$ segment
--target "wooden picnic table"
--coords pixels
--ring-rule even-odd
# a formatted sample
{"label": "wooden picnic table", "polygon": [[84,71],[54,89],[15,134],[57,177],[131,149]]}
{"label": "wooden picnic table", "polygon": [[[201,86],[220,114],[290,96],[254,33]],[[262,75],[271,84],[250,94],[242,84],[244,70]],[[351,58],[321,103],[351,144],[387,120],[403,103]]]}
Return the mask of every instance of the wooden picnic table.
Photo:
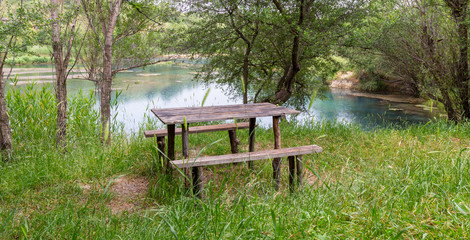
{"label": "wooden picnic table", "polygon": [[[167,126],[168,136],[168,149],[167,156],[170,161],[175,159],[175,124],[181,124],[182,138],[182,144],[183,156],[185,159],[189,157],[189,152],[188,148],[189,138],[188,129],[192,123],[212,121],[249,119],[249,152],[255,152],[255,134],[256,118],[263,117],[272,117],[273,121],[274,141],[274,149],[281,149],[281,137],[279,123],[280,117],[291,114],[296,114],[300,113],[299,111],[276,105],[269,103],[255,103],[253,104],[241,104],[201,107],[162,108],[157,108],[150,110]],[[279,180],[281,158],[275,158],[273,161],[273,178]],[[201,170],[197,167],[193,167],[193,175],[198,176]],[[252,162],[249,162],[249,167],[252,168]],[[277,187],[280,184],[276,183]]]}

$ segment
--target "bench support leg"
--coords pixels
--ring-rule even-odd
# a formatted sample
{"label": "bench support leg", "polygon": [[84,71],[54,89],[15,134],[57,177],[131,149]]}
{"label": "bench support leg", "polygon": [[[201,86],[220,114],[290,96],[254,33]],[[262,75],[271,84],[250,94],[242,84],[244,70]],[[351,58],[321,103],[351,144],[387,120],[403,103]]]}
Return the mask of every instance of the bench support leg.
{"label": "bench support leg", "polygon": [[[254,152],[255,150],[255,132],[256,122],[256,118],[250,118],[249,121],[249,152]],[[254,168],[253,165],[253,161],[248,161],[248,165],[251,170],[255,169]]]}
{"label": "bench support leg", "polygon": [[303,170],[302,155],[300,155],[296,157],[296,162],[297,180],[299,188],[301,188],[303,184]]}
{"label": "bench support leg", "polygon": [[[303,183],[303,174],[302,155],[298,155],[300,156],[290,156],[288,157],[289,163],[289,188],[292,193],[295,189],[295,185],[297,185],[300,189]],[[297,175],[297,184],[295,181],[295,175]]]}
{"label": "bench support leg", "polygon": [[169,124],[168,126],[167,124],[168,138],[168,154],[167,152],[168,160],[166,172],[167,174],[171,174],[172,170],[172,169],[170,166],[169,161],[175,160],[175,125],[173,124]]}
{"label": "bench support leg", "polygon": [[192,174],[193,188],[192,190],[194,195],[200,198],[203,198],[203,191],[204,187],[203,182],[203,171],[202,167],[192,167]]}
{"label": "bench support leg", "polygon": [[158,153],[158,163],[156,164],[163,162],[164,168],[167,169],[171,167],[171,166],[168,165],[169,163],[170,162],[166,160],[164,156],[165,150],[165,137],[157,137]]}
{"label": "bench support leg", "polygon": [[[273,116],[273,122],[274,142],[274,149],[280,149],[281,147],[281,136],[279,124],[280,116]],[[273,178],[275,185],[275,190],[277,191],[279,190],[280,182],[281,159],[282,158],[274,158],[272,162],[273,170]]]}
{"label": "bench support leg", "polygon": [[296,157],[294,156],[290,156],[288,157],[289,167],[289,189],[292,193],[295,189],[295,182],[294,182],[296,171]]}
{"label": "bench support leg", "polygon": [[[186,160],[190,159],[189,158],[189,141],[188,124],[182,124],[182,128],[181,126],[182,132],[182,144],[183,158]],[[183,170],[186,176],[185,181],[185,183],[186,189],[190,189],[191,184],[190,182],[191,176],[190,169],[188,168],[184,168]]]}

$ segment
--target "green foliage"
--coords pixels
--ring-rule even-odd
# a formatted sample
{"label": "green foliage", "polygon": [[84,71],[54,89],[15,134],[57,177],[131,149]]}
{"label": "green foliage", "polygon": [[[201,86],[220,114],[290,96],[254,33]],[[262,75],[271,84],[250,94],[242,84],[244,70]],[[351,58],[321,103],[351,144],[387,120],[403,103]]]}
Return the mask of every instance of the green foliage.
{"label": "green foliage", "polygon": [[[33,45],[35,46],[28,47],[23,51],[19,52],[15,52],[14,57],[13,55],[9,55],[5,61],[5,65],[6,64],[10,66],[15,65],[34,64],[38,64],[51,63],[52,59],[51,58],[51,48],[50,50],[47,46]],[[37,41],[32,42],[33,43]]]}
{"label": "green foliage", "polygon": [[28,48],[28,52],[33,53],[39,56],[45,57],[50,55],[52,51],[51,47],[46,45],[46,46],[35,45],[33,46]]}
{"label": "green foliage", "polygon": [[382,92],[387,90],[387,88],[383,80],[383,77],[381,76],[377,73],[373,71],[358,71],[360,72],[356,73],[360,82],[359,86],[360,90],[368,92]]}
{"label": "green foliage", "polygon": [[[316,144],[325,148],[321,154],[304,156],[305,174],[305,185],[303,190],[289,195],[287,186],[288,174],[285,161],[282,173],[281,189],[278,193],[272,189],[271,161],[255,161],[255,171],[250,171],[245,164],[206,168],[206,198],[202,200],[190,196],[185,189],[183,178],[177,173],[170,177],[164,175],[156,158],[154,139],[143,140],[141,135],[124,136],[117,135],[113,144],[108,148],[101,148],[96,133],[84,131],[79,141],[65,153],[59,153],[38,139],[25,138],[17,139],[14,162],[0,164],[0,217],[0,238],[65,238],[72,236],[79,238],[126,238],[191,239],[202,238],[240,239],[265,238],[291,239],[340,238],[348,237],[365,239],[402,237],[407,238],[468,238],[469,213],[470,156],[465,147],[470,143],[470,123],[452,124],[441,121],[399,129],[382,129],[366,132],[355,126],[347,126],[330,122],[280,123],[284,147]],[[144,201],[134,195],[125,204],[140,202],[137,209],[114,214],[110,209],[121,196],[113,193],[112,186],[118,183],[123,174],[132,179],[135,175],[149,179],[149,188]],[[230,151],[225,132],[190,135],[190,148],[196,152],[206,147],[202,154],[222,154]],[[256,134],[258,150],[272,148],[272,129],[258,128]],[[78,98],[83,100],[69,103],[71,112],[84,110],[84,99]],[[240,129],[237,133],[243,147],[247,145],[248,132]],[[181,137],[177,137],[177,153],[181,152]],[[92,122],[88,122],[90,128],[96,128]]]}
{"label": "green foliage", "polygon": [[[27,139],[33,143],[30,144],[46,144],[42,147],[49,148],[55,144],[56,130],[56,99],[52,87],[48,86],[38,87],[35,84],[24,87],[13,87],[6,92],[6,100],[11,123],[13,141],[17,144],[23,145],[24,141]],[[68,100],[70,104],[67,124],[68,130],[71,134],[72,142],[84,142],[83,137],[89,138],[93,134],[99,133],[99,129],[96,124],[99,118],[99,114],[94,108],[96,102],[93,95],[86,96],[80,91],[76,96]]]}
{"label": "green foliage", "polygon": [[456,5],[448,3],[452,1],[436,1],[420,0],[412,3],[407,3],[400,1],[377,1],[372,4],[371,13],[360,28],[356,29],[348,45],[356,48],[344,50],[345,54],[356,64],[358,71],[365,70],[371,75],[380,75],[383,81],[375,81],[373,77],[368,84],[373,85],[380,82],[389,84],[406,93],[436,100],[444,105],[450,119],[460,121],[470,115],[468,107],[468,86],[462,83],[468,74],[468,68],[459,64],[468,65],[467,48],[469,39],[467,34],[461,32],[458,27],[467,25],[468,16],[456,17],[457,13],[467,14],[467,12],[454,9],[459,7],[468,8],[469,1],[464,1]]}
{"label": "green foliage", "polygon": [[28,51],[26,46],[32,45],[36,38],[36,32],[34,22],[34,20],[39,18],[40,14],[35,10],[31,4],[26,4],[22,7],[18,6],[15,8],[7,2],[1,2],[0,17],[7,20],[0,20],[0,52],[3,60],[4,52],[16,53]]}
{"label": "green foliage", "polygon": [[9,58],[5,60],[5,63],[9,65],[13,65],[32,64],[37,64],[50,63],[51,60],[50,57],[41,56],[37,56],[25,55],[26,56],[21,56],[13,58]]}
{"label": "green foliage", "polygon": [[[334,48],[343,42],[344,37],[349,31],[362,17],[367,5],[365,1],[350,1],[339,3],[328,1],[306,1],[305,4],[295,1],[282,1],[278,7],[273,1],[258,0],[250,2],[233,0],[219,1],[206,1],[202,0],[193,2],[191,6],[190,17],[185,18],[188,29],[185,36],[186,46],[194,53],[206,57],[205,64],[197,77],[205,81],[215,82],[228,87],[227,92],[236,96],[242,95],[244,91],[241,79],[247,78],[250,86],[246,90],[249,95],[250,101],[274,101],[280,91],[285,90],[294,98],[290,103],[300,107],[305,105],[305,100],[321,87],[327,76],[333,74],[338,64],[331,58]],[[306,10],[305,16],[300,17],[301,4]],[[292,73],[292,68],[300,68],[299,72]],[[300,47],[298,52],[295,46]]]}
{"label": "green foliage", "polygon": [[55,96],[46,86],[38,90],[32,85],[31,85],[24,89],[14,87],[6,93],[6,100],[11,121],[13,139],[17,140],[25,138],[38,141],[39,139],[45,143],[53,143],[56,129],[55,128],[56,121],[55,110]]}
{"label": "green foliage", "polygon": [[[135,66],[144,66],[156,60],[163,52],[162,34],[160,33],[162,26],[172,15],[175,11],[166,3],[147,0],[145,1],[123,1],[116,23],[114,33],[112,62],[114,70],[124,69]],[[104,38],[100,23],[102,15],[109,16],[109,8],[107,1],[86,1],[81,4],[87,7],[87,13],[93,26],[89,31],[84,40],[83,54],[80,56],[82,65],[83,63],[89,71],[96,72],[95,76],[99,76],[102,68],[102,50]]]}

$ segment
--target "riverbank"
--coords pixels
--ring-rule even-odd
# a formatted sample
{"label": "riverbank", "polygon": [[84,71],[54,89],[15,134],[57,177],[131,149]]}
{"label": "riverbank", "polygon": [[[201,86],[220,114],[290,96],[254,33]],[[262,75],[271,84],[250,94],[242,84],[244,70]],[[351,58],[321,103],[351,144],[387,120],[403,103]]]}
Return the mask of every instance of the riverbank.
{"label": "riverbank", "polygon": [[438,108],[435,102],[427,102],[425,99],[419,98],[404,94],[396,93],[398,91],[391,91],[379,93],[365,92],[361,91],[360,82],[356,73],[349,71],[347,72],[338,72],[334,79],[328,83],[332,91],[340,91],[349,96],[377,99],[388,102],[389,103],[398,104],[399,107],[392,107],[388,110],[395,111],[405,111],[409,114],[423,114],[438,118],[447,116],[444,110]]}
{"label": "riverbank", "polygon": [[432,106],[423,99],[419,98],[412,97],[404,95],[394,94],[380,94],[357,92],[348,92],[347,94],[351,96],[378,99],[392,103],[399,103],[398,107],[389,108],[392,111],[405,111],[409,114],[428,114],[429,116],[433,116],[439,118],[443,117],[446,118],[447,116],[444,111],[437,108],[433,102]]}
{"label": "riverbank", "polygon": [[[113,126],[112,144],[104,149],[99,141],[99,117],[93,109],[93,104],[83,96],[71,100],[67,151],[57,151],[54,147],[55,126],[53,94],[37,92],[29,96],[8,99],[12,121],[14,156],[10,162],[0,164],[0,239],[25,238],[61,238],[110,239],[121,238],[190,239],[204,236],[208,239],[237,239],[271,238],[282,239],[349,238],[367,239],[382,238],[429,238],[444,239],[468,238],[470,203],[470,124],[448,124],[444,122],[431,122],[425,125],[414,125],[401,129],[379,129],[372,131],[363,131],[356,125],[347,126],[326,121],[314,124],[282,123],[283,147],[316,144],[324,148],[322,154],[304,156],[305,184],[302,191],[290,195],[287,186],[288,175],[285,160],[282,171],[282,186],[279,192],[274,191],[271,181],[272,169],[270,161],[257,161],[252,172],[245,164],[206,168],[206,198],[202,200],[192,197],[185,191],[183,177],[175,170],[171,179],[164,176],[153,139],[143,139],[142,130],[153,128],[154,122],[146,122],[139,131],[129,134]],[[190,135],[190,145],[192,157],[202,151],[202,155],[213,155],[231,152],[225,132]],[[256,130],[257,150],[273,148],[272,129],[260,128]],[[248,131],[239,130],[238,137],[241,141],[241,151],[247,151]],[[176,152],[181,153],[181,138],[177,136]]]}
{"label": "riverbank", "polygon": [[363,97],[372,98],[393,102],[402,103],[420,104],[424,103],[424,100],[420,98],[410,97],[405,95],[391,94],[382,94],[366,93],[356,92],[352,92],[348,94],[350,95],[359,97]]}

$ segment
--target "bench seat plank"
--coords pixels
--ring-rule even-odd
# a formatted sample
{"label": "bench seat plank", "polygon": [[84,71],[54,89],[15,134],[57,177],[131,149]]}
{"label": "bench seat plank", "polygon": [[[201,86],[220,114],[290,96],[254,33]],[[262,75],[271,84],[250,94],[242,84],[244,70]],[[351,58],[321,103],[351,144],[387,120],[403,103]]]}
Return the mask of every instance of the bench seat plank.
{"label": "bench seat plank", "polygon": [[322,148],[316,145],[306,145],[308,146],[303,146],[287,148],[261,151],[232,154],[213,156],[208,156],[196,158],[191,158],[187,160],[176,160],[170,162],[173,167],[183,168],[203,166],[224,164],[241,162],[275,158],[304,155],[305,154],[318,153],[322,152]]}
{"label": "bench seat plank", "polygon": [[[196,126],[190,127],[188,128],[188,132],[189,134],[198,133],[209,132],[222,131],[229,130],[244,129],[249,128],[249,123],[247,122],[240,122],[236,124],[235,123],[223,124],[216,125],[200,126]],[[150,130],[144,131],[144,134],[146,138],[153,137],[158,137],[167,136],[168,134],[167,129],[162,129],[158,130]],[[183,129],[179,128],[175,128],[175,134],[177,135],[181,135]]]}

